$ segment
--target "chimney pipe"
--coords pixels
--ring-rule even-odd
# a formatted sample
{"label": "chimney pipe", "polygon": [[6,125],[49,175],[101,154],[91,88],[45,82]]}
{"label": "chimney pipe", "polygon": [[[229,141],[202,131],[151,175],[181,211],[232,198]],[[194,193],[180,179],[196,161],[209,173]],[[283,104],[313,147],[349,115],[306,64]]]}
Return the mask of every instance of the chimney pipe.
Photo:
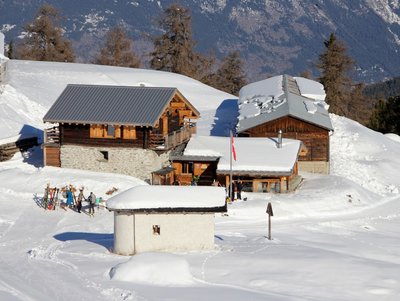
{"label": "chimney pipe", "polygon": [[278,131],[278,141],[277,146],[278,148],[282,148],[282,131],[280,128]]}

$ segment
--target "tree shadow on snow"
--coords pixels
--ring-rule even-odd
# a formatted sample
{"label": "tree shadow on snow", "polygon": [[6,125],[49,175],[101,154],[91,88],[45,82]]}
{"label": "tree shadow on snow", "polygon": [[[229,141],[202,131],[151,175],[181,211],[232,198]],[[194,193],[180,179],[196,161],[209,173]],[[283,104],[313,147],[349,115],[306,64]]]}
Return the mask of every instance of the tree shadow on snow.
{"label": "tree shadow on snow", "polygon": [[220,105],[217,109],[214,118],[214,122],[211,129],[210,134],[212,136],[230,136],[230,130],[234,130],[232,131],[235,132],[235,127],[237,123],[239,112],[238,103],[238,99],[225,99]]}
{"label": "tree shadow on snow", "polygon": [[113,234],[99,233],[77,232],[65,232],[55,235],[54,234],[54,238],[60,241],[66,242],[68,241],[81,240],[85,240],[89,242],[94,243],[106,248],[107,250],[111,250],[113,246]]}

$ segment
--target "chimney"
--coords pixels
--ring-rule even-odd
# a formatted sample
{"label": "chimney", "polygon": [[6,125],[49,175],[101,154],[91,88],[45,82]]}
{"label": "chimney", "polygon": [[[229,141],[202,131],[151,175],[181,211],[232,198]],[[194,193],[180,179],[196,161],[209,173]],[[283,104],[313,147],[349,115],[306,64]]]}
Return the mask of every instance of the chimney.
{"label": "chimney", "polygon": [[280,128],[278,131],[278,137],[277,148],[282,148],[282,131]]}

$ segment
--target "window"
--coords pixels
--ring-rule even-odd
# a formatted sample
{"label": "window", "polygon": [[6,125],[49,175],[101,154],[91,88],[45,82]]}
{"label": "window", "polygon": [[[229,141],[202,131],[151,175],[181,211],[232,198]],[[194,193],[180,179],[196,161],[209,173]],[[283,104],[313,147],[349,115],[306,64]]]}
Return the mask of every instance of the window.
{"label": "window", "polygon": [[103,159],[102,157],[103,160],[101,161],[105,160],[103,161],[108,161],[109,157],[109,155],[108,151],[100,151],[101,155],[102,153]]}
{"label": "window", "polygon": [[107,136],[111,137],[115,137],[115,127],[111,125],[107,125]]}
{"label": "window", "polygon": [[188,163],[183,163],[183,173],[193,173],[193,162],[186,162]]}
{"label": "window", "polygon": [[90,138],[109,138],[113,139],[117,138],[121,138],[121,126],[105,125],[91,125],[90,128]]}
{"label": "window", "polygon": [[153,235],[160,235],[160,226],[158,225],[153,225]]}

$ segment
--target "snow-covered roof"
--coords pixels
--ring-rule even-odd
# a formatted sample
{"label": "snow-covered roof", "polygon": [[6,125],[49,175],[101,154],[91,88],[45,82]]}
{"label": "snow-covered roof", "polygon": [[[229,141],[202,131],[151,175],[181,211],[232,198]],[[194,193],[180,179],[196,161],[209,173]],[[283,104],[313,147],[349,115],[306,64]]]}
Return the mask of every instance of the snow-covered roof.
{"label": "snow-covered roof", "polygon": [[239,97],[239,121],[236,129],[240,133],[256,126],[286,116],[292,116],[302,120],[329,130],[333,130],[330,118],[328,112],[329,105],[325,102],[325,92],[322,84],[302,77],[291,77],[287,75],[280,75],[247,85],[240,90]]}
{"label": "snow-covered roof", "polygon": [[184,186],[140,185],[129,189],[111,198],[107,202],[107,208],[110,210],[128,210],[142,212],[154,211],[169,212],[221,212],[226,211],[226,192],[224,188],[211,186]]}
{"label": "snow-covered roof", "polygon": [[[241,172],[250,173],[262,173],[268,175],[290,175],[297,160],[301,144],[300,140],[286,139],[282,139],[282,147],[278,148],[277,143],[277,139],[268,138],[234,137],[234,146],[236,153],[236,161],[232,159],[232,170],[237,174]],[[225,173],[230,171],[230,137],[201,136],[193,135],[185,148],[183,155],[186,156],[209,157],[219,157],[217,169],[217,173]]]}

